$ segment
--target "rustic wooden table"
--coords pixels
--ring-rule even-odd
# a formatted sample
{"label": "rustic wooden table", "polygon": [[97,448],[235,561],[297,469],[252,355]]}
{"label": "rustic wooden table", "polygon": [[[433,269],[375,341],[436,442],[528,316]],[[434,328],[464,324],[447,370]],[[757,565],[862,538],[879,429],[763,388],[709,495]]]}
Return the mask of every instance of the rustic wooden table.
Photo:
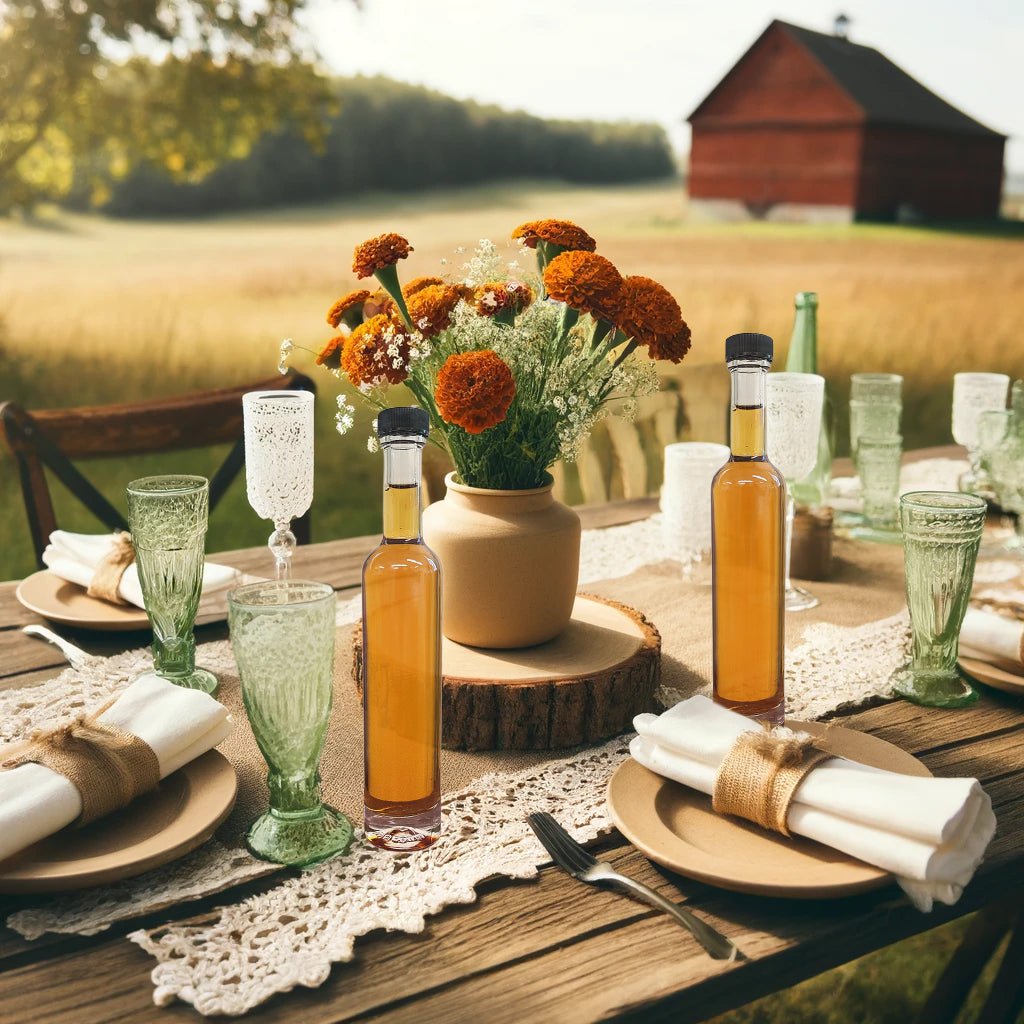
{"label": "rustic wooden table", "polygon": [[[962,711],[930,710],[897,701],[847,716],[842,724],[878,735],[916,754],[937,775],[977,775],[993,798],[1000,825],[984,865],[957,905],[922,915],[893,887],[844,901],[785,901],[730,894],[657,869],[614,833],[600,844],[607,860],[672,899],[688,904],[736,941],[748,959],[731,965],[712,961],[668,918],[626,898],[581,885],[551,866],[529,883],[501,879],[482,885],[476,904],[450,909],[431,919],[423,935],[375,933],[359,941],[354,962],[336,967],[322,988],[285,993],[252,1012],[247,1020],[313,1023],[358,1020],[381,1021],[589,1021],[613,1018],[675,1022],[698,1021],[975,910],[1020,895],[1024,881],[1024,716],[1019,700],[987,690],[978,705]],[[8,929],[0,930],[0,1021],[94,1022],[195,1021],[199,1015],[181,1002],[159,1011],[153,1004],[149,971],[154,961],[122,937],[127,930],[173,918],[189,918],[270,884],[264,881],[87,937],[48,936],[30,943]],[[20,627],[37,619],[15,600],[13,583],[0,584],[0,687],[21,686],[50,678],[64,666],[56,649],[21,634]],[[356,587],[362,559],[376,539],[358,538],[300,547],[295,558],[294,574],[328,581],[341,591]],[[603,527],[649,515],[655,503],[642,500],[581,510],[585,527]],[[145,636],[73,635],[67,634],[95,654],[113,653],[145,642]],[[216,557],[247,571],[264,571],[269,557],[262,547]],[[223,626],[203,628],[199,640],[223,637]],[[0,904],[3,915],[23,904],[6,898]],[[944,449],[919,455],[957,454]]]}

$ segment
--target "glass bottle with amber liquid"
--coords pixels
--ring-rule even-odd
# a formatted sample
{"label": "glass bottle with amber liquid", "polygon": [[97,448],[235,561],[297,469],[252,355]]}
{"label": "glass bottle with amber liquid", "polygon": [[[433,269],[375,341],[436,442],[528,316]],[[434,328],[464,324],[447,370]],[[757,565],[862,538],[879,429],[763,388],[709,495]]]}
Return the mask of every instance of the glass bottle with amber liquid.
{"label": "glass bottle with amber liquid", "polygon": [[786,489],[784,478],[767,459],[765,436],[765,379],[773,357],[773,340],[764,334],[744,333],[726,339],[726,361],[731,375],[730,458],[712,482],[712,532],[714,699],[718,704],[773,725],[782,723],[784,715],[784,540]]}
{"label": "glass bottle with amber liquid", "polygon": [[427,414],[416,406],[381,410],[377,419],[377,432],[384,455],[383,536],[380,545],[367,557],[363,569],[364,818],[366,839],[375,846],[400,851],[423,849],[437,840],[441,826],[440,755],[441,678],[440,669],[440,568],[435,554],[422,542],[420,491],[422,451],[430,429]]}

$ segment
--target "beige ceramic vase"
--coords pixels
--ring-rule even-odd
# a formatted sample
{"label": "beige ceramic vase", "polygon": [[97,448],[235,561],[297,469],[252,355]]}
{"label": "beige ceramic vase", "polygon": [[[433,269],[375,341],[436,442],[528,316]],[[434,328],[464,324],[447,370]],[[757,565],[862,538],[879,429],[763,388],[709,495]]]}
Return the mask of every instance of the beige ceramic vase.
{"label": "beige ceramic vase", "polygon": [[428,546],[437,554],[442,568],[443,633],[451,640],[464,645],[488,648],[517,648],[531,646],[550,640],[565,629],[572,615],[578,576],[581,527],[578,514],[552,497],[552,483],[538,489],[510,491],[475,488],[456,483],[452,472],[446,476],[446,498],[427,507],[423,514],[423,535]]}

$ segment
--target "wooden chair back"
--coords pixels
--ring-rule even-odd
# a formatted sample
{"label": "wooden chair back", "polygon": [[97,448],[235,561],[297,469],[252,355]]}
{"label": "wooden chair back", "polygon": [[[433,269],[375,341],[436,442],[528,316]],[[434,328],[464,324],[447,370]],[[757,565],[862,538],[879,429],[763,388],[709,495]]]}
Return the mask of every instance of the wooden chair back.
{"label": "wooden chair back", "polygon": [[[242,396],[247,391],[295,389],[316,392],[313,380],[295,372],[246,386],[219,389],[137,403],[29,411],[12,401],[0,403],[0,424],[18,471],[35,554],[39,563],[51,532],[59,528],[45,470],[49,469],[79,501],[112,530],[127,529],[125,518],[78,469],[73,460],[174,451],[232,443],[228,456],[210,479],[210,509],[214,509],[244,464]],[[308,513],[291,526],[300,544],[309,542],[311,533]]]}
{"label": "wooden chair back", "polygon": [[[677,374],[663,380],[661,391],[639,399],[636,415],[632,422],[613,416],[602,420],[582,447],[576,463],[576,470],[583,501],[587,504],[644,497],[657,493],[662,479],[664,446],[682,440],[695,440],[724,443],[728,440],[729,376],[717,363],[683,368]],[[566,492],[565,474],[559,465],[556,474],[556,494]]]}

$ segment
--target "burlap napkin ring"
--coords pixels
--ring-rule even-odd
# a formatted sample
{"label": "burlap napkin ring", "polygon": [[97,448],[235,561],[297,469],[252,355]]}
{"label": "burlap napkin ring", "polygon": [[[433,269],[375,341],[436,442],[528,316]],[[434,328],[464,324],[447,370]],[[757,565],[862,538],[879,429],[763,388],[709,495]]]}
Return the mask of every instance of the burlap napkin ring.
{"label": "burlap napkin ring", "polygon": [[110,549],[97,566],[87,589],[87,595],[121,605],[129,603],[119,596],[118,590],[121,579],[125,571],[135,560],[135,553],[129,533],[121,531],[114,534],[114,539]]}
{"label": "burlap napkin ring", "polygon": [[713,809],[718,813],[740,816],[786,836],[790,835],[786,819],[795,790],[806,775],[821,762],[832,755],[819,746],[819,740],[806,734],[778,736],[767,731],[755,732],[744,732],[736,741],[719,768],[713,792]]}
{"label": "burlap napkin ring", "polygon": [[3,769],[11,769],[27,763],[38,763],[67,778],[78,789],[82,802],[82,812],[74,824],[83,826],[128,804],[139,795],[155,788],[161,779],[158,757],[147,743],[136,735],[98,721],[98,717],[110,706],[111,702],[92,715],[80,716],[66,725],[50,731],[38,731],[31,736],[29,745],[0,764]]}

